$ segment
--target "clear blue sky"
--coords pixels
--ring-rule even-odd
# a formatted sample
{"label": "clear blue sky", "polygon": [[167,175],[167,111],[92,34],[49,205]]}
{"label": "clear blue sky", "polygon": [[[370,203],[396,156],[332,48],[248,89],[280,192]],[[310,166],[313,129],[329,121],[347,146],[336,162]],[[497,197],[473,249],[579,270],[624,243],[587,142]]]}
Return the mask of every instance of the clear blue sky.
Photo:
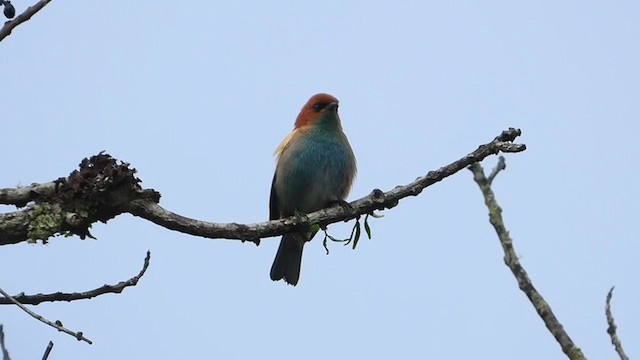
{"label": "clear blue sky", "polygon": [[[524,266],[574,340],[591,359],[615,359],[606,331],[604,300],[609,287],[616,285],[613,308],[628,355],[640,357],[640,258],[638,130],[640,91],[640,4],[636,1],[544,1],[523,5],[507,1],[404,2],[395,6],[383,1],[267,2],[53,2],[0,44],[2,71],[2,187],[49,181],[68,174],[83,158],[104,150],[137,168],[144,187],[162,192],[162,206],[187,216],[209,221],[251,223],[267,220],[269,189],[274,166],[273,150],[290,130],[300,108],[312,93],[329,92],[340,99],[343,125],[358,159],[359,173],[350,199],[408,182],[462,156],[511,126],[521,128],[528,151],[507,157],[507,168],[493,186]],[[268,273],[279,240],[267,238],[259,247],[234,241],[202,239],[172,232],[128,215],[92,228],[97,241],[58,237],[45,246],[21,243],[0,250],[0,287],[11,293],[82,291],[123,280],[139,272],[147,248],[152,251],[151,269],[136,288],[86,301],[35,306],[40,313],[90,337],[95,345],[80,343],[33,320],[14,306],[0,306],[0,318],[13,359],[40,359],[49,339],[56,343],[50,359],[354,359],[561,359],[565,358],[502,262],[502,253],[480,193],[469,172],[463,171],[372,221],[374,240],[361,242],[356,251],[336,245],[326,257],[319,237],[306,247],[300,284],[295,288],[270,281]],[[347,235],[350,223],[329,227],[335,236]],[[18,13],[35,1],[14,0]],[[482,165],[489,169],[497,159],[492,157]]]}

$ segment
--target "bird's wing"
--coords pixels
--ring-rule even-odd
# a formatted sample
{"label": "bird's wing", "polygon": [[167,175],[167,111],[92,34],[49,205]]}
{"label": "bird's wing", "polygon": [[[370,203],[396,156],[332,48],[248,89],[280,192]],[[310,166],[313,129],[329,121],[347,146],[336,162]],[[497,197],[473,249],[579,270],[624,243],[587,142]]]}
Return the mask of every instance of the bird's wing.
{"label": "bird's wing", "polygon": [[278,202],[278,198],[275,187],[276,178],[276,174],[274,172],[274,176],[272,182],[270,195],[269,210],[270,211],[269,220],[275,220],[280,218],[280,214]]}
{"label": "bird's wing", "polygon": [[295,129],[290,133],[286,136],[276,149],[274,153],[278,158],[282,155],[282,153],[285,149],[291,142],[291,141],[304,133],[304,129],[298,128],[296,129]]}

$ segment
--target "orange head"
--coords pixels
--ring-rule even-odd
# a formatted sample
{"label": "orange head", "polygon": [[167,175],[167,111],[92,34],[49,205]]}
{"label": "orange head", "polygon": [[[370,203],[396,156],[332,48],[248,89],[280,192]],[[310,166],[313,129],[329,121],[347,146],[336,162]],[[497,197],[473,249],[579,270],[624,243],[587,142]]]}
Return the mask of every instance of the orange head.
{"label": "orange head", "polygon": [[295,122],[294,127],[299,128],[310,125],[317,120],[326,116],[329,115],[337,120],[339,125],[339,119],[337,111],[338,110],[339,102],[334,96],[324,93],[318,93],[320,94],[313,95],[302,108]]}

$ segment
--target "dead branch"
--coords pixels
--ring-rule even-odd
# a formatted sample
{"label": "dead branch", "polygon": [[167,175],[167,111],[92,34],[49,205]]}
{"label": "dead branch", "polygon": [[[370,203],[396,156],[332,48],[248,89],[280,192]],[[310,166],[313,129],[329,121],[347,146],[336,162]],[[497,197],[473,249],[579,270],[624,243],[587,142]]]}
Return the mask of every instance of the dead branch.
{"label": "dead branch", "polygon": [[617,335],[617,327],[614,320],[611,309],[611,303],[614,287],[612,287],[609,291],[606,298],[605,312],[608,326],[607,331],[611,339],[611,342],[615,350],[618,354],[621,360],[629,360],[629,359],[624,351],[620,340]]}
{"label": "dead branch", "polygon": [[[515,277],[518,283],[519,287],[525,294],[548,329],[569,359],[586,359],[580,348],[576,346],[559,321],[556,317],[548,303],[537,290],[534,286],[527,273],[520,262],[513,246],[513,242],[504,224],[501,214],[502,210],[498,204],[493,191],[491,187],[491,183],[485,175],[484,170],[479,163],[475,163],[468,167],[473,173],[474,179],[480,188],[489,212],[489,219],[497,234],[504,253],[504,261]],[[500,161],[497,167],[492,172],[493,176],[490,180],[494,180],[496,174],[505,167],[504,161]]]}
{"label": "dead branch", "polygon": [[129,168],[129,164],[120,162],[106,154],[101,153],[82,161],[79,168],[66,177],[46,184],[36,184],[23,188],[0,189],[0,204],[27,205],[25,209],[0,215],[0,245],[39,240],[46,241],[52,236],[74,234],[84,238],[91,235],[88,228],[97,221],[105,222],[122,213],[129,213],[175,231],[211,239],[234,239],[259,243],[260,239],[303,230],[317,224],[323,227],[329,224],[352,219],[381,210],[394,208],[405,197],[418,195],[426,188],[491,155],[501,152],[521,152],[527,148],[524,144],[512,143],[522,132],[518,129],[509,128],[487,144],[479,146],[476,150],[449,164],[420,177],[408,184],[396,187],[386,192],[374,188],[371,194],[350,203],[352,209],[338,206],[323,209],[303,217],[295,217],[253,224],[215,223],[191,219],[169,211],[159,205],[160,194],[152,189],[141,189],[140,180],[135,175],[136,169]]}
{"label": "dead branch", "polygon": [[23,23],[31,19],[31,17],[47,5],[51,0],[40,0],[34,5],[29,7],[22,13],[16,17],[12,20],[5,22],[4,26],[0,30],[0,41],[10,35],[14,28]]}
{"label": "dead branch", "polygon": [[[12,298],[22,304],[37,305],[43,302],[47,302],[64,301],[68,302],[85,299],[90,299],[102,295],[110,293],[120,293],[127,287],[136,286],[141,277],[144,275],[150,263],[150,251],[147,251],[143,266],[139,273],[126,281],[122,281],[114,285],[110,285],[106,284],[100,287],[88,291],[68,293],[59,292],[46,294],[42,294],[26,295],[22,293],[12,296]],[[0,305],[12,304],[15,303],[6,297],[4,298],[0,298]]]}

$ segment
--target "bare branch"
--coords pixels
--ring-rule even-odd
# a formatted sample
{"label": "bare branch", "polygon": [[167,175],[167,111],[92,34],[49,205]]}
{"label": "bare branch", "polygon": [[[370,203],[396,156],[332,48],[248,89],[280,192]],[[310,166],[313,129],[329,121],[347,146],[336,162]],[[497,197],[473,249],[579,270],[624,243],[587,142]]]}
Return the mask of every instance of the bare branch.
{"label": "bare branch", "polygon": [[554,314],[550,306],[534,286],[527,273],[520,263],[515,251],[512,240],[505,226],[501,215],[502,211],[497,202],[489,180],[485,177],[484,170],[478,162],[468,167],[473,172],[474,178],[482,193],[487,207],[489,211],[489,218],[498,236],[499,240],[504,252],[504,261],[515,277],[518,283],[520,289],[524,292],[547,327],[569,359],[585,359],[585,357],[580,349],[576,346]]}
{"label": "bare branch", "polygon": [[[88,299],[109,293],[121,293],[126,287],[135,286],[143,275],[144,275],[150,263],[150,252],[148,251],[146,255],[142,269],[138,274],[131,278],[114,285],[108,285],[106,284],[98,288],[84,292],[67,293],[57,292],[58,293],[44,294],[26,295],[23,293],[19,294],[10,298],[6,296],[4,298],[0,298],[0,305],[11,304],[17,301],[22,304],[37,305],[43,302],[65,301],[69,302],[84,299]],[[11,301],[12,299],[16,301]]]}
{"label": "bare branch", "polygon": [[9,205],[14,205],[18,207],[24,207],[31,201],[52,196],[56,189],[56,182],[48,182],[50,183],[38,184],[34,184],[30,186],[20,186],[16,188],[10,188],[0,189],[0,204]]}
{"label": "bare branch", "polygon": [[130,213],[169,229],[196,236],[214,239],[232,239],[259,243],[261,238],[276,236],[306,229],[315,224],[324,227],[332,223],[349,220],[374,211],[394,208],[405,197],[418,195],[426,188],[491,155],[501,152],[520,152],[526,149],[525,145],[512,143],[522,132],[518,129],[511,128],[503,132],[492,141],[450,164],[430,172],[406,185],[396,187],[386,192],[376,189],[369,195],[350,203],[351,207],[335,206],[312,213],[302,219],[294,217],[253,224],[215,223],[191,219],[172,212],[158,205],[160,194],[152,189],[143,190],[139,185],[140,181],[135,175],[135,169],[130,169],[126,163],[118,164],[116,160],[102,153],[82,161],[80,169],[72,172],[70,176],[51,183],[34,185],[20,189],[19,195],[16,189],[0,189],[0,202],[19,205],[34,201],[23,210],[0,215],[0,245],[39,239],[46,241],[49,237],[62,234],[75,234],[83,238],[90,235],[89,228],[96,221],[105,222],[122,213]]}
{"label": "bare branch", "polygon": [[40,0],[34,5],[29,7],[22,13],[16,17],[12,20],[5,22],[4,26],[0,30],[0,42],[9,35],[10,35],[13,29],[19,25],[29,20],[35,14],[47,5],[51,0]]}
{"label": "bare branch", "polygon": [[314,224],[318,224],[323,227],[329,224],[353,219],[361,215],[371,213],[375,210],[390,209],[398,205],[399,201],[406,197],[419,195],[423,189],[452,175],[469,165],[501,151],[520,152],[526,149],[526,145],[509,143],[521,134],[520,130],[511,128],[497,137],[490,143],[480,146],[477,150],[454,162],[417,179],[413,182],[403,186],[398,186],[385,193],[378,189],[374,189],[370,195],[350,203],[351,209],[340,206],[331,207],[309,214],[304,220],[294,217],[249,225],[209,223],[181,216],[163,208],[156,203],[146,199],[133,201],[129,210],[131,214],[144,218],[168,229],[206,238],[217,238],[247,240],[257,242],[262,238],[280,235],[301,229],[305,229]]}
{"label": "bare branch", "polygon": [[0,324],[0,348],[2,352],[3,358],[1,359],[6,360],[11,360],[9,353],[5,346],[4,335],[3,326],[4,325]]}
{"label": "bare branch", "polygon": [[607,332],[610,336],[611,342],[614,346],[615,350],[618,354],[621,360],[629,360],[622,347],[621,341],[619,339],[617,335],[617,327],[611,311],[611,303],[614,287],[612,287],[609,291],[606,298],[605,312],[608,325]]}
{"label": "bare branch", "polygon": [[49,341],[47,348],[45,349],[45,353],[43,355],[42,360],[47,360],[52,350],[53,346],[54,345],[52,341]]}
{"label": "bare branch", "polygon": [[92,344],[92,341],[83,336],[83,332],[74,332],[64,327],[61,322],[57,320],[53,322],[36,313],[32,311],[12,297],[2,289],[0,287],[0,294],[7,298],[28,314],[34,318],[58,330],[59,331],[64,332],[74,337],[78,340],[87,342],[88,344]]}
{"label": "bare branch", "polygon": [[488,183],[491,184],[495,178],[499,173],[501,171],[506,169],[506,162],[504,156],[499,156],[499,160],[497,164],[493,169],[490,174],[487,178]]}

